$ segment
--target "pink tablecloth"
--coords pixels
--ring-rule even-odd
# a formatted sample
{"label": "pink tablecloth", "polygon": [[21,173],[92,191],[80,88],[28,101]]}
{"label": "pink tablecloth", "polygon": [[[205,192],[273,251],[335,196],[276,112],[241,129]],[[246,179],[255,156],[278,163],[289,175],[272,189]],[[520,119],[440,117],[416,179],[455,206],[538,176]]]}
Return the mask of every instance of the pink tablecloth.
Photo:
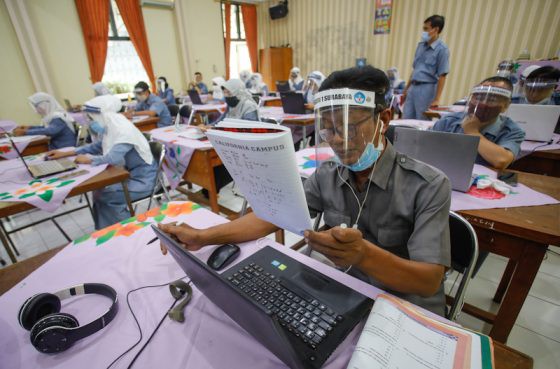
{"label": "pink tablecloth", "polygon": [[[19,202],[26,202],[44,211],[53,212],[58,209],[71,190],[79,184],[100,173],[108,166],[106,165],[95,166],[87,165],[79,165],[77,170],[61,173],[41,179],[33,179],[24,166],[21,160],[17,159],[12,159],[0,162],[0,172],[1,176],[0,185],[0,201]],[[29,160],[28,163],[37,162],[43,160],[42,155]]]}
{"label": "pink tablecloth", "polygon": [[525,156],[529,155],[536,151],[541,151],[556,150],[560,149],[560,134],[553,134],[552,141],[551,143],[538,142],[534,141],[523,141],[521,145],[521,149],[520,153],[517,158],[518,159]]}
{"label": "pink tablecloth", "polygon": [[178,130],[174,127],[168,127],[158,128],[151,131],[152,139],[164,144],[166,148],[166,154],[165,161],[163,165],[163,169],[171,188],[174,189],[178,186],[182,179],[184,174],[188,167],[194,151],[198,148],[202,148],[213,147],[208,140],[200,141],[184,137],[190,131],[196,130],[196,128],[181,125]]}
{"label": "pink tablecloth", "polygon": [[296,159],[299,175],[303,178],[307,178],[312,175],[315,171],[317,167],[321,162],[326,161],[330,159],[334,156],[334,152],[329,148],[322,148],[318,154],[315,148],[307,148],[296,152]]}
{"label": "pink tablecloth", "polygon": [[[0,141],[0,157],[7,159],[11,159],[18,158],[18,154],[16,150],[12,146],[11,142],[6,138],[2,138]],[[22,153],[32,141],[42,139],[46,137],[42,135],[30,135],[28,136],[21,136],[12,138],[19,152]]]}
{"label": "pink tablecloth", "polygon": [[[126,292],[138,287],[166,283],[185,275],[172,257],[161,255],[158,244],[146,245],[155,236],[149,226],[125,228],[126,224],[121,227],[122,233],[101,244],[87,241],[66,247],[52,259],[0,297],[0,368],[12,369],[51,368],[104,368],[138,339],[139,334],[126,303]],[[134,365],[139,368],[189,368],[204,369],[287,368],[284,364],[193,287],[194,295],[185,312],[186,322],[181,324],[167,319]],[[67,351],[56,355],[47,355],[37,352],[29,342],[29,333],[20,327],[16,319],[19,307],[29,296],[41,292],[53,292],[84,282],[106,283],[114,287],[119,296],[119,311],[114,321],[101,331],[80,341]],[[126,368],[174,300],[165,286],[141,290],[130,295],[130,301],[144,333],[142,343],[121,359],[113,368]],[[285,253],[368,296],[375,297],[381,290],[273,242],[267,240],[242,245],[239,261],[265,245],[270,245]],[[74,315],[80,323],[84,324],[101,315],[109,305],[108,299],[100,296],[85,296],[63,302],[62,311]],[[183,220],[198,229],[226,222],[223,218],[205,209],[197,209],[189,202],[186,206],[162,212],[164,222]],[[323,368],[345,368],[362,327],[360,324],[334,353]],[[205,261],[215,247],[207,247],[196,254]],[[146,222],[158,216],[153,213],[140,220]],[[130,236],[131,228],[138,228]]]}

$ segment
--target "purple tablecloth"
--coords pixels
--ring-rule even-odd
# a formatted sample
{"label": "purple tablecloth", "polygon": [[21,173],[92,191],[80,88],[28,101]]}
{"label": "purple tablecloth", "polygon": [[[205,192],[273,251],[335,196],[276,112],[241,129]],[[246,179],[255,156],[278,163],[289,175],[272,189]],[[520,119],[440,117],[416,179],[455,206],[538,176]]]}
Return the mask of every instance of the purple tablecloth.
{"label": "purple tablecloth", "polygon": [[[68,246],[52,259],[0,297],[0,368],[13,369],[26,368],[104,368],[138,339],[139,333],[125,302],[127,291],[142,286],[166,283],[185,275],[172,257],[161,255],[158,243],[145,245],[154,235],[150,227],[145,226],[130,236],[116,237],[96,246],[96,242],[84,242]],[[194,295],[185,312],[186,322],[181,324],[166,319],[160,329],[134,365],[138,368],[194,368],[198,369],[237,368],[286,368],[284,364],[193,287]],[[119,296],[119,311],[114,321],[101,331],[80,341],[67,351],[56,355],[47,355],[37,352],[29,342],[29,333],[18,325],[17,316],[20,305],[31,295],[41,292],[53,292],[84,282],[106,283],[115,288]],[[130,300],[143,331],[142,345],[173,302],[167,286],[158,288],[145,289],[132,294]],[[383,291],[267,239],[263,241],[244,244],[238,262],[260,248],[269,245],[370,297],[374,297]],[[109,306],[109,300],[100,296],[84,296],[63,302],[62,311],[74,315],[83,325],[101,315]],[[163,221],[183,220],[198,229],[226,222],[223,218],[205,209],[198,208],[187,214],[174,217],[172,210]],[[360,324],[334,353],[324,367],[338,369],[346,366],[363,324]],[[113,368],[126,368],[139,349],[139,345],[118,362]],[[207,247],[196,253],[204,261],[215,247]]]}
{"label": "purple tablecloth", "polygon": [[[45,138],[47,136],[39,135],[30,135],[28,136],[21,136],[12,138],[19,152],[22,153],[32,141]],[[0,141],[0,156],[5,159],[13,159],[18,157],[18,153],[14,150],[10,141],[6,138],[2,138]]]}

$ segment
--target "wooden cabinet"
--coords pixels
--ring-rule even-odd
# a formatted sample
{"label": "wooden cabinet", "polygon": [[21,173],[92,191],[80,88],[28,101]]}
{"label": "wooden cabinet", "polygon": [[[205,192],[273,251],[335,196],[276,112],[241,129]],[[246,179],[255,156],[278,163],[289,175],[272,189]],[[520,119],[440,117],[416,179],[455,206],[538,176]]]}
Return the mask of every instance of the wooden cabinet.
{"label": "wooden cabinet", "polygon": [[283,48],[268,48],[259,50],[259,58],[260,72],[263,76],[263,80],[272,92],[276,90],[276,81],[287,80],[291,69],[293,65],[293,52],[292,48],[281,47]]}

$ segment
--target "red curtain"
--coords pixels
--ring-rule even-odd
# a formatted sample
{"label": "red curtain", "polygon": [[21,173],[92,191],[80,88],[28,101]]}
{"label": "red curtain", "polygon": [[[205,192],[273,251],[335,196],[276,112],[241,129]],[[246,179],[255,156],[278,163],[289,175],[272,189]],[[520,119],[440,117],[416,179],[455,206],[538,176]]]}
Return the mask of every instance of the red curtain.
{"label": "red curtain", "polygon": [[90,78],[93,83],[101,81],[103,76],[107,53],[108,44],[109,22],[109,8],[110,4],[108,0],[75,0],[76,8],[78,12],[85,43],[90,71]]}
{"label": "red curtain", "polygon": [[258,72],[258,57],[257,34],[257,13],[255,5],[240,5],[242,13],[246,40],[253,72]]}
{"label": "red curtain", "polygon": [[140,5],[140,1],[136,0],[116,0],[116,3],[120,11],[121,16],[126,27],[130,38],[145,69],[150,81],[153,91],[156,91],[155,79],[148,44],[144,21],[142,11]]}
{"label": "red curtain", "polygon": [[229,80],[230,68],[229,69],[230,63],[230,56],[231,34],[231,3],[226,3],[224,8],[225,16],[225,35],[224,44],[225,58],[226,76],[226,80]]}

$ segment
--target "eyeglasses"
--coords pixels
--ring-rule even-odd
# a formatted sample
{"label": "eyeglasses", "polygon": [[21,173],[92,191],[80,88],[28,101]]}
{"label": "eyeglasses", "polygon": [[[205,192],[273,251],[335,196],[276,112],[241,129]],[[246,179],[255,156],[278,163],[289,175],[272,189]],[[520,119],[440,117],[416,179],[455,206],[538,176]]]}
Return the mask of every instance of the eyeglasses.
{"label": "eyeglasses", "polygon": [[352,139],[356,137],[358,129],[358,127],[372,118],[373,118],[373,114],[360,120],[353,122],[348,122],[347,129],[347,137],[344,136],[344,129],[343,124],[334,124],[334,127],[325,127],[319,131],[319,135],[324,141],[328,142],[332,141],[337,134],[342,138]]}

